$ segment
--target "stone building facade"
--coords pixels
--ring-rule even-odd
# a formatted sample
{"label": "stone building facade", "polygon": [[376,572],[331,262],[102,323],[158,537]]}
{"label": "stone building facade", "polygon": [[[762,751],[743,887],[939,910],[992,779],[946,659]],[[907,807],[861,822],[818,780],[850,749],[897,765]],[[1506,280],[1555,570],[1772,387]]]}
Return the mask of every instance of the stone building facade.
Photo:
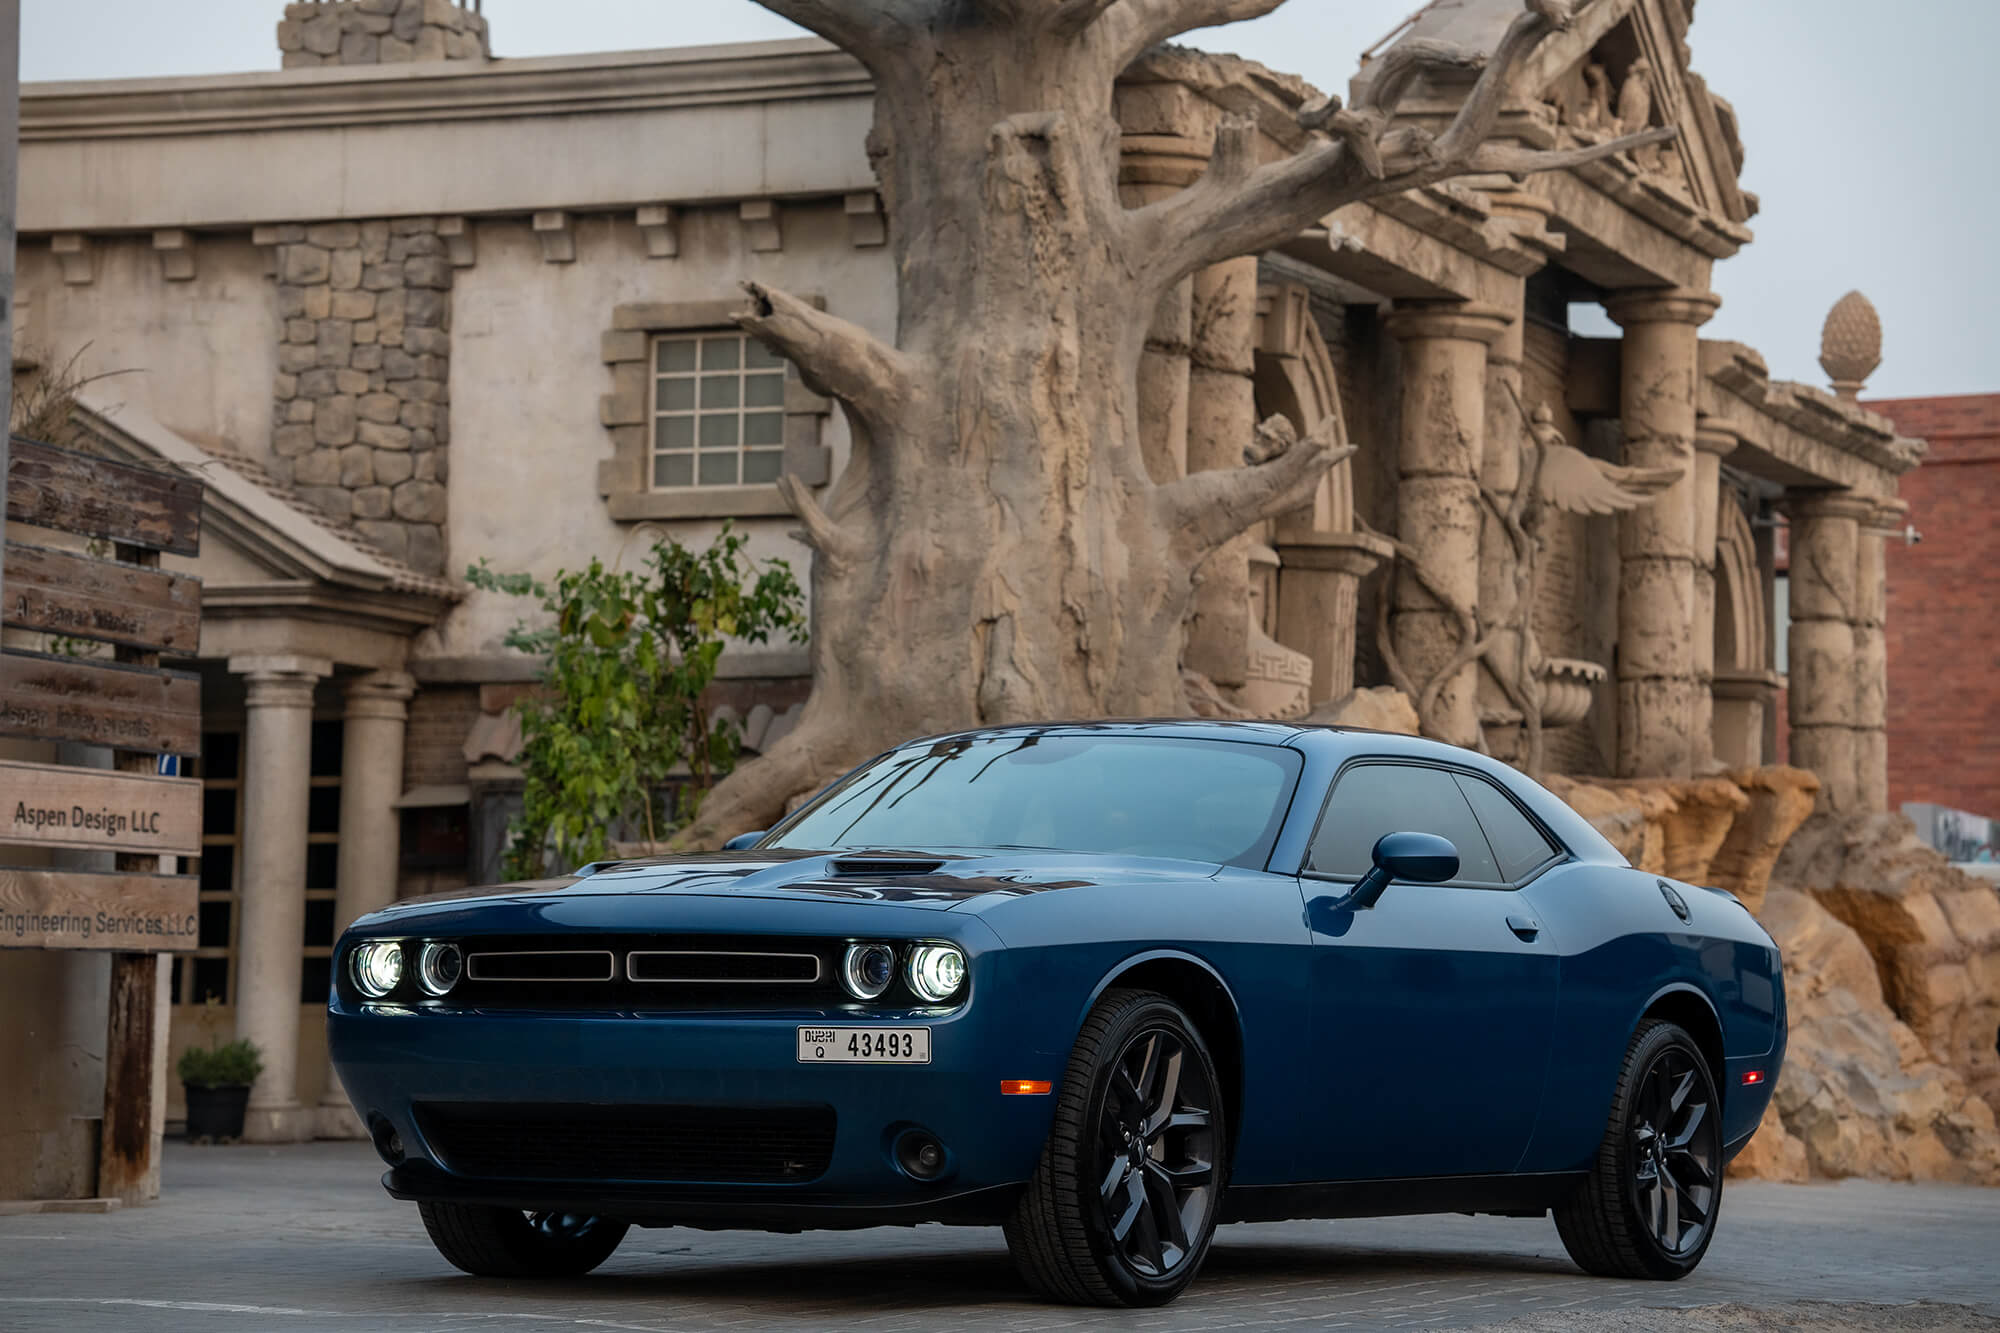
{"label": "stone building facade", "polygon": [[[201,950],[173,971],[173,1045],[233,1029],[266,1048],[250,1130],[272,1140],[352,1130],[321,1051],[326,958],[337,925],[399,894],[461,884],[496,867],[519,737],[508,710],[535,668],[500,645],[519,608],[455,577],[478,559],[543,575],[628,551],[652,523],[698,543],[732,520],[761,555],[806,562],[775,479],[825,486],[847,461],[845,420],[728,322],[745,279],[781,285],[889,339],[897,325],[888,232],[865,149],[873,99],[861,65],[817,42],[494,61],[462,8],[435,0],[290,5],[279,26],[283,73],[29,88],[24,95],[19,334],[22,349],[90,349],[94,368],[135,371],[82,393],[81,418],[107,452],[203,470],[211,485],[201,651],[213,809]],[[1280,414],[1303,430],[1333,415],[1359,448],[1305,509],[1248,535],[1208,568],[1189,628],[1190,705],[1208,712],[1341,716],[1400,691],[1425,730],[1549,773],[1656,791],[1628,831],[1635,860],[1675,855],[1675,873],[1706,876],[1743,813],[1731,873],[1757,879],[1809,809],[1858,814],[1885,807],[1883,536],[1923,446],[1847,396],[1773,380],[1753,349],[1700,337],[1720,300],[1716,266],[1752,239],[1735,113],[1687,67],[1691,0],[1598,0],[1530,59],[1501,132],[1541,147],[1671,121],[1678,143],[1531,180],[1471,179],[1343,210],[1276,249],[1198,274],[1154,316],[1141,387],[1149,464],[1157,475],[1238,465],[1258,420]],[[1275,147],[1296,144],[1306,84],[1230,58],[1167,49],[1142,59],[1120,86],[1125,191],[1138,204],[1198,178],[1222,114],[1251,114]],[[802,650],[728,653],[718,697],[767,745],[809,688]],[[1813,776],[1775,769],[1774,530],[1793,534],[1791,745]],[[1403,38],[1491,43],[1514,0],[1429,8]],[[1419,120],[1448,117],[1466,86],[1436,84],[1404,103]],[[1615,338],[1578,333],[1570,313],[1594,304],[1618,323]],[[1693,843],[1658,803],[1709,811]],[[52,1095],[42,1120],[79,1113]]]}

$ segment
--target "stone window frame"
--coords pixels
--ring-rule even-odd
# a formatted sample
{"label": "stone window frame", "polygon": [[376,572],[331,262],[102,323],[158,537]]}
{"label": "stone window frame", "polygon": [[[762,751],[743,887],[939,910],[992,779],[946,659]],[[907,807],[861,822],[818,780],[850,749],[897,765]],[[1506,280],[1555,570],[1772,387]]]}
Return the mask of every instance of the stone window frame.
{"label": "stone window frame", "polygon": [[[651,487],[652,445],[649,417],[652,342],[657,335],[740,331],[730,316],[743,309],[740,299],[706,301],[625,303],[614,307],[612,327],[602,335],[602,357],[612,376],[612,391],[600,398],[600,421],[612,437],[613,457],[599,464],[599,488],[613,519],[623,521],[738,517],[789,516],[792,512],[775,483],[656,490]],[[796,367],[786,364],[784,472],[809,486],[823,486],[830,477],[830,448],[822,442],[824,424],[833,407],[832,400],[812,392],[800,381]],[[824,310],[825,298],[809,294],[801,298]]]}

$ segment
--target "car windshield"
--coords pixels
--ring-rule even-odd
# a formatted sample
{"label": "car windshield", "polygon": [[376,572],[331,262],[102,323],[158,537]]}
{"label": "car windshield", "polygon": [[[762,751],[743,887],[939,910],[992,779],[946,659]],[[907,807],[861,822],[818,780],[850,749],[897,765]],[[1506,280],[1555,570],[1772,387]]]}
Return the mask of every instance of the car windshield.
{"label": "car windshield", "polygon": [[941,741],[890,752],[849,776],[777,829],[760,846],[799,849],[1035,848],[1189,859],[1261,869],[1291,798],[1302,760],[1295,750],[1260,744],[1121,734],[1031,732]]}

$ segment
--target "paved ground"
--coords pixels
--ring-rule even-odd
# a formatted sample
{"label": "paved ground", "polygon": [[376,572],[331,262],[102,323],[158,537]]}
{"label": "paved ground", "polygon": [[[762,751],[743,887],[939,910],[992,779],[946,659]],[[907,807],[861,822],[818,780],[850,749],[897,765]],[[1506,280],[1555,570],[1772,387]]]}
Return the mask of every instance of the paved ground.
{"label": "paved ground", "polygon": [[1014,1283],[998,1231],[927,1228],[793,1236],[637,1231],[596,1277],[555,1287],[475,1280],[455,1273],[430,1248],[413,1207],[389,1200],[376,1184],[380,1169],[365,1145],[195,1148],[169,1144],[163,1203],[103,1216],[0,1216],[0,1330],[115,1330],[221,1333],[343,1333],[381,1328],[403,1333],[862,1328],[879,1332],[949,1328],[1013,1330],[1490,1327],[1538,1333],[1607,1329],[2000,1329],[2000,1191],[1857,1183],[1809,1187],[1731,1185],[1720,1233],[1702,1269],[1680,1284],[1636,1284],[1585,1278],[1567,1261],[1549,1221],[1451,1217],[1228,1227],[1200,1280],[1184,1299],[1160,1312],[1087,1311],[1033,1304]]}

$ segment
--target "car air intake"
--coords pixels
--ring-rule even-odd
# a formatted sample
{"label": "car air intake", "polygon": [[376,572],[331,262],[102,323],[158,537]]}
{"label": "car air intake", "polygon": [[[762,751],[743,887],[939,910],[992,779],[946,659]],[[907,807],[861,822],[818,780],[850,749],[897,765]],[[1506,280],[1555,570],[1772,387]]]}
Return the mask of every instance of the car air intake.
{"label": "car air intake", "polygon": [[703,984],[757,983],[779,985],[810,985],[820,980],[822,971],[819,957],[813,954],[709,951],[634,951],[627,956],[627,979],[638,983]]}
{"label": "car air intake", "polygon": [[466,977],[473,981],[600,982],[611,980],[615,974],[613,954],[609,951],[533,951],[471,952],[466,959]]}
{"label": "car air intake", "polygon": [[836,876],[868,876],[927,875],[940,870],[946,863],[945,859],[907,856],[863,856],[836,858],[830,862],[830,872]]}
{"label": "car air intake", "polygon": [[587,1181],[663,1181],[717,1183],[782,1183],[810,1181],[826,1172],[834,1146],[836,1119],[833,1107],[524,1105],[471,1103],[419,1103],[415,1109],[419,1127],[448,1170],[464,1178]]}

